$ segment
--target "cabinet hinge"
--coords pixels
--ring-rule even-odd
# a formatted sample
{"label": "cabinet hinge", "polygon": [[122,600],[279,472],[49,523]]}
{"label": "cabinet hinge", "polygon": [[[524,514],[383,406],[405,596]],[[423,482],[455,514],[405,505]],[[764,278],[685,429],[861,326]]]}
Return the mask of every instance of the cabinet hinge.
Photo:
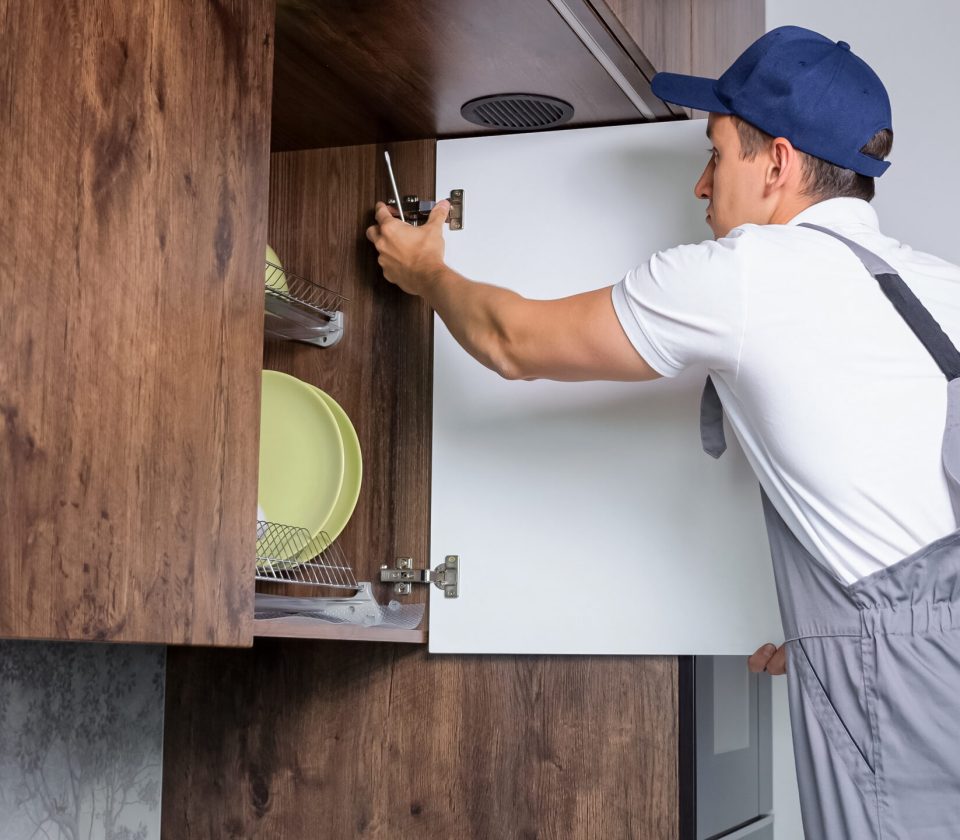
{"label": "cabinet hinge", "polygon": [[448,555],[443,563],[432,570],[426,569],[413,569],[413,558],[397,558],[396,567],[392,569],[385,565],[381,567],[380,582],[393,582],[396,595],[410,595],[413,583],[432,583],[442,590],[446,598],[458,598],[458,583],[459,557],[455,555]]}
{"label": "cabinet hinge", "polygon": [[[436,202],[431,200],[420,200],[418,195],[407,195],[402,198],[402,207],[404,219],[413,226],[418,226],[426,222]],[[447,199],[451,205],[447,220],[450,231],[463,230],[464,220],[464,189],[453,189]],[[397,206],[396,199],[391,198],[386,201],[389,206]]]}

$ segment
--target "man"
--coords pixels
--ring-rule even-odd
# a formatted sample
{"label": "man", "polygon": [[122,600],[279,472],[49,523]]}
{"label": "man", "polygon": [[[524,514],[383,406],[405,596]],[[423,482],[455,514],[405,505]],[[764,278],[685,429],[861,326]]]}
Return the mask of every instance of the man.
{"label": "man", "polygon": [[805,834],[812,838],[943,838],[960,836],[960,506],[960,355],[948,336],[960,339],[960,269],[881,234],[871,200],[893,139],[889,100],[880,79],[847,45],[797,27],[782,27],[761,37],[717,80],[658,73],[652,87],[661,99],[709,111],[710,159],[695,188],[716,239],[657,253],[614,286],[558,300],[536,301],[462,277],[443,264],[442,226],[448,207],[442,201],[421,230],[402,225],[383,204],[367,234],[376,247],[385,278],[430,303],[468,353],[508,379],[649,380],[697,366],[710,372],[702,410],[704,447],[717,456],[723,449],[720,401],[760,481],[786,642],[761,648],[748,660],[752,670],[786,673]]}

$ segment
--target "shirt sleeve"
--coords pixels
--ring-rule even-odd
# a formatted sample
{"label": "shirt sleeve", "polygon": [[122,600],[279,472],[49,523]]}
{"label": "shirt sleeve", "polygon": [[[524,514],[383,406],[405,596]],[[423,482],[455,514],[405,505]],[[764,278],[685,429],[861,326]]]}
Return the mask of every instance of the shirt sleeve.
{"label": "shirt sleeve", "polygon": [[703,367],[736,375],[746,322],[746,260],[743,228],[736,228],[722,239],[675,247],[655,254],[645,263],[630,270],[612,290],[612,303],[625,333],[644,360],[662,376],[673,377],[690,367]]}

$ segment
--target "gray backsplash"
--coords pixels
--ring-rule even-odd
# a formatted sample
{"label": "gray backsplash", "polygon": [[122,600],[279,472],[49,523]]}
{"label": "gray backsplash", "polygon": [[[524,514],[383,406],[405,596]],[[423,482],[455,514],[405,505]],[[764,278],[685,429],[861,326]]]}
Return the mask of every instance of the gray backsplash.
{"label": "gray backsplash", "polygon": [[165,648],[149,646],[0,641],[0,838],[8,840],[159,840]]}

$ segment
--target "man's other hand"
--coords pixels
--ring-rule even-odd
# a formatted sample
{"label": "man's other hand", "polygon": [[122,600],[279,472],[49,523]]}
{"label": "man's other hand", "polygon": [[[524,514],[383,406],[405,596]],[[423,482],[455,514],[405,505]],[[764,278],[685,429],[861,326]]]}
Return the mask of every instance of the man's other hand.
{"label": "man's other hand", "polygon": [[782,675],[786,673],[786,649],[784,644],[779,647],[769,642],[757,650],[748,660],[749,670],[754,673],[766,671],[772,675]]}

